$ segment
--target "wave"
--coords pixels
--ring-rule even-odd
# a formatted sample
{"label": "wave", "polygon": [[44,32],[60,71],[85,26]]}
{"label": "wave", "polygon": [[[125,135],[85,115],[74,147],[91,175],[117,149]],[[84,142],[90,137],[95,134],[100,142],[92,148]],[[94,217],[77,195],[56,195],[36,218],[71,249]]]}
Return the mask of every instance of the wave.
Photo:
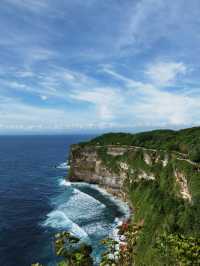
{"label": "wave", "polygon": [[94,223],[97,218],[97,221],[101,219],[102,212],[105,210],[105,205],[91,196],[73,187],[70,183],[63,179],[60,181],[60,185],[69,186],[70,188],[66,190],[52,201],[53,207],[54,205],[54,210],[50,212],[47,216],[46,220],[42,224],[42,226],[49,227],[56,229],[68,231],[81,239],[89,239],[88,234],[90,230],[86,225],[91,224],[89,223]]}
{"label": "wave", "polygon": [[88,186],[93,188],[100,192],[103,195],[116,205],[123,214],[123,218],[121,219],[128,219],[130,216],[130,209],[128,205],[129,204],[125,202],[115,196],[114,196],[109,193],[104,189],[98,186],[99,185],[85,183],[83,182],[80,183],[76,182],[77,183],[73,183],[78,187],[79,186]]}
{"label": "wave", "polygon": [[[68,207],[72,205],[74,206],[74,202],[76,202],[76,207],[78,207],[80,203],[82,205],[83,203],[87,205],[88,204],[89,204],[91,208],[92,206],[97,205],[97,209],[99,207],[104,208],[106,207],[105,204],[104,204],[98,200],[88,194],[83,192],[77,188],[76,189],[73,185],[74,185],[77,187],[77,183],[73,182],[73,183],[70,182],[65,179],[60,179],[59,181],[59,185],[62,186],[72,187],[73,191],[72,190],[72,194],[70,198],[66,203],[68,206]],[[87,184],[88,186],[92,186],[93,185]],[[84,185],[86,184],[84,183],[80,183]],[[79,182],[78,184],[80,184]]]}
{"label": "wave", "polygon": [[62,186],[70,187],[71,186],[71,182],[67,181],[64,179],[60,179],[59,181],[59,185]]}
{"label": "wave", "polygon": [[[52,200],[52,205],[54,209],[47,215],[46,219],[42,225],[46,227],[50,227],[56,230],[65,230],[84,241],[91,244],[93,246],[94,250],[92,255],[95,261],[100,261],[100,254],[102,251],[102,247],[100,243],[100,240],[108,236],[108,235],[117,241],[119,240],[117,225],[127,217],[129,216],[129,209],[127,204],[109,194],[105,190],[98,187],[99,186],[85,183],[71,183],[63,179],[59,179],[59,186],[67,186],[68,188],[63,190],[61,194]],[[123,218],[120,214],[120,218],[114,220],[111,213],[109,213],[108,207],[115,208],[120,208]],[[90,187],[98,191],[106,198],[113,202],[113,206],[108,204],[106,199],[101,201],[101,197],[95,198],[95,190],[92,194]]]}
{"label": "wave", "polygon": [[71,195],[67,201],[59,205],[59,209],[62,209],[67,215],[70,219],[74,220],[79,221],[82,223],[89,222],[93,218],[102,214],[106,207],[105,205],[91,196],[75,188],[71,187],[73,190],[71,191]]}
{"label": "wave", "polygon": [[57,229],[63,229],[68,231],[75,236],[81,238],[81,239],[85,238],[84,239],[88,238],[88,234],[77,224],[67,217],[67,216],[63,211],[59,210],[55,210],[53,211],[47,215],[47,219],[46,220],[43,224],[45,226],[51,227]]}
{"label": "wave", "polygon": [[[97,185],[84,183],[76,183],[76,186],[80,186],[85,185],[83,186],[88,186],[92,187],[97,190],[103,195],[116,205],[123,214],[123,216],[119,218],[120,217],[116,217],[109,231],[108,229],[107,232],[109,233],[109,237],[113,239],[118,242],[120,241],[119,234],[119,226],[122,225],[123,221],[127,220],[130,216],[130,209],[128,205],[128,203],[124,202],[115,196],[112,195],[108,193],[105,189],[101,188]],[[98,230],[98,225],[97,227],[97,232]]]}
{"label": "wave", "polygon": [[69,169],[70,167],[69,163],[68,165],[68,160],[67,162],[64,162],[56,166],[56,168],[61,169]]}
{"label": "wave", "polygon": [[115,219],[121,220],[128,219],[130,216],[130,209],[128,203],[123,201],[115,196],[112,195],[108,193],[105,189],[101,188],[96,185],[91,185],[93,186],[99,191],[106,197],[115,204],[124,215],[123,216],[121,219],[117,218]]}
{"label": "wave", "polygon": [[120,242],[119,227],[120,226],[123,224],[124,218],[118,219],[120,218],[115,218],[115,219],[112,230],[111,231],[109,235],[109,237],[113,239],[118,242]]}

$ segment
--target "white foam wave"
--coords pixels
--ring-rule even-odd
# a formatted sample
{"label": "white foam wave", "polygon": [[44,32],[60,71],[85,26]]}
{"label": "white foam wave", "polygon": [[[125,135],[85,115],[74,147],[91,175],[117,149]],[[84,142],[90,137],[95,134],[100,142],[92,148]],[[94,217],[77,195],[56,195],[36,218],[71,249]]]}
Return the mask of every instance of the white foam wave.
{"label": "white foam wave", "polygon": [[97,190],[103,195],[106,197],[116,205],[123,214],[124,214],[122,219],[128,219],[130,216],[130,209],[128,203],[121,200],[115,196],[114,196],[109,193],[104,189],[99,187],[99,186],[94,184],[90,184],[82,182],[83,183],[73,183],[77,186],[88,186],[92,187]]}
{"label": "white foam wave", "polygon": [[67,187],[71,186],[71,182],[67,181],[64,179],[60,179],[59,181],[59,185],[62,186],[66,186]]}
{"label": "white foam wave", "polygon": [[92,185],[98,190],[105,196],[109,198],[115,205],[117,205],[120,210],[124,215],[122,219],[116,218],[117,220],[121,220],[128,219],[130,216],[130,209],[128,203],[123,201],[115,196],[112,195],[108,193],[105,189],[101,188],[96,185]]}
{"label": "white foam wave", "polygon": [[65,212],[70,219],[75,220],[75,219],[88,220],[92,218],[93,217],[100,215],[102,212],[106,207],[105,205],[91,196],[77,189],[73,189],[73,190],[72,194],[68,200],[59,206],[59,209],[61,209]]}
{"label": "white foam wave", "polygon": [[[89,230],[85,230],[85,226],[89,222],[94,221],[99,218],[100,220],[103,210],[105,209],[105,205],[91,196],[83,192],[78,189],[73,188],[73,186],[70,186],[70,190],[67,190],[60,195],[54,202],[54,207],[55,209],[48,214],[46,219],[42,225],[46,227],[51,227],[56,229],[65,230],[70,232],[74,235],[82,239],[87,238],[87,241],[90,241],[88,236]],[[65,185],[69,185],[67,181],[61,179],[60,184]],[[69,196],[66,195],[71,195]]]}
{"label": "white foam wave", "polygon": [[68,160],[67,162],[64,162],[60,164],[57,166],[56,167],[56,168],[61,169],[69,169],[70,167],[69,163],[68,165]]}
{"label": "white foam wave", "polygon": [[47,217],[46,221],[44,222],[44,226],[47,226],[58,229],[63,229],[68,231],[72,234],[82,239],[84,238],[88,238],[88,236],[86,232],[80,227],[70,219],[67,216],[63,211],[59,210],[55,210],[48,214]]}
{"label": "white foam wave", "polygon": [[110,231],[109,236],[111,238],[118,242],[120,241],[119,230],[118,226],[122,225],[123,221],[127,220],[130,216],[130,209],[128,203],[124,202],[118,198],[108,193],[105,189],[101,188],[97,185],[90,184],[86,183],[77,183],[75,184],[79,186],[84,185],[89,186],[94,188],[97,190],[115,204],[124,215],[120,218],[115,218],[115,220],[113,224],[111,229],[108,231]]}
{"label": "white foam wave", "polygon": [[110,235],[108,236],[118,242],[120,241],[119,229],[118,227],[122,225],[123,221],[123,219],[116,218],[112,229]]}

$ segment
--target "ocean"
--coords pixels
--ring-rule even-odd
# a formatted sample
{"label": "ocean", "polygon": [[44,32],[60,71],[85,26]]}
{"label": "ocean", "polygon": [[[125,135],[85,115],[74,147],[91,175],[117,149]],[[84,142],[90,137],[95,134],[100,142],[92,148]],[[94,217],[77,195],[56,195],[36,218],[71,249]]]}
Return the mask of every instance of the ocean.
{"label": "ocean", "polygon": [[29,266],[33,263],[38,262],[42,263],[46,266],[55,266],[57,259],[55,255],[53,241],[55,233],[66,230],[79,237],[86,242],[91,244],[93,248],[93,257],[97,264],[104,249],[99,241],[111,234],[117,223],[117,221],[127,214],[127,208],[122,204],[101,190],[96,186],[83,183],[71,183],[66,180],[67,172],[66,162],[68,158],[69,150],[71,144],[90,139],[93,136],[67,136],[1,136],[0,139],[0,266]]}

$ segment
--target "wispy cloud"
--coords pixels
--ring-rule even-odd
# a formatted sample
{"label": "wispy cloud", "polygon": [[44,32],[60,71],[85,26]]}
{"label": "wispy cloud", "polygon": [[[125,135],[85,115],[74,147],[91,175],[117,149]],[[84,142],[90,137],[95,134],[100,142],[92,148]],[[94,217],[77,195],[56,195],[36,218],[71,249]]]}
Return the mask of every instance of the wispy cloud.
{"label": "wispy cloud", "polygon": [[148,75],[148,76],[155,84],[163,86],[169,85],[171,83],[175,81],[178,75],[185,75],[187,70],[187,68],[185,64],[181,62],[164,62],[160,61],[162,62],[157,62],[153,64],[149,65],[145,73]]}
{"label": "wispy cloud", "polygon": [[138,81],[136,81],[132,79],[126,77],[120,74],[115,71],[110,67],[106,66],[103,66],[102,71],[108,74],[116,79],[121,81],[125,83],[128,87],[138,87],[142,85],[142,83]]}
{"label": "wispy cloud", "polygon": [[180,94],[161,91],[158,88],[151,88],[142,92],[142,97],[141,101],[138,101],[136,105],[136,112],[138,116],[138,119],[146,123],[160,125],[164,124],[169,125],[179,126],[188,125],[195,123],[197,117],[200,113],[199,109],[200,107],[200,97],[197,98],[185,96]]}
{"label": "wispy cloud", "polygon": [[1,129],[7,126],[11,130],[15,128],[37,128],[41,130],[58,127],[67,129],[71,127],[84,128],[119,128],[143,126],[149,127],[170,126],[185,126],[198,123],[200,115],[200,92],[199,72],[200,68],[198,57],[200,50],[199,19],[200,2],[196,0],[187,1],[177,0],[172,3],[168,0],[108,1],[89,0],[85,1],[17,0],[2,0],[0,4],[0,109],[0,119]]}
{"label": "wispy cloud", "polygon": [[41,107],[28,104],[25,103],[19,99],[14,99],[6,97],[0,97],[0,128],[1,132],[7,131],[9,132],[16,131],[20,131],[24,132],[28,131],[33,132],[46,131],[50,130],[51,131],[68,130],[72,128],[78,129],[82,123],[76,121],[72,116],[71,112],[64,110],[51,107]]}
{"label": "wispy cloud", "polygon": [[94,105],[97,114],[97,118],[104,122],[112,120],[120,113],[120,108],[122,107],[123,103],[123,97],[121,97],[121,93],[115,88],[104,87],[102,88],[96,88],[88,90],[77,90],[73,91],[70,95],[71,98],[77,100],[87,102]]}
{"label": "wispy cloud", "polygon": [[[147,67],[149,71],[145,71],[145,74],[148,74],[150,78],[150,83],[140,82],[136,83],[135,81],[131,82],[131,79],[125,77],[115,72],[106,72],[121,80],[124,82],[125,87],[129,87],[129,84],[136,84],[137,90],[134,90],[132,96],[123,92],[122,96],[124,99],[124,103],[129,111],[129,114],[132,115],[132,120],[139,124],[152,126],[153,125],[169,125],[180,126],[194,124],[200,114],[200,96],[186,95],[178,91],[169,92],[162,89],[167,86],[176,79],[178,74],[186,75],[186,65],[182,63],[170,62],[171,63],[160,62]],[[172,88],[173,84],[171,84]]]}

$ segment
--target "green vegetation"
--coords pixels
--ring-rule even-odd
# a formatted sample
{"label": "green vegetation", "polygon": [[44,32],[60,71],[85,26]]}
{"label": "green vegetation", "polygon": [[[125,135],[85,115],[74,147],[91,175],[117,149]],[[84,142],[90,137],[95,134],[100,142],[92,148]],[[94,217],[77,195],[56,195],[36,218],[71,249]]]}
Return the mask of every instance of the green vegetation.
{"label": "green vegetation", "polygon": [[171,261],[171,265],[176,265],[179,263],[182,265],[187,265],[196,266],[200,265],[200,239],[198,238],[190,237],[186,237],[182,235],[172,234],[168,235],[164,234],[158,239],[156,244],[159,251],[163,258],[168,259],[166,260]]}
{"label": "green vegetation", "polygon": [[[128,266],[132,265],[139,266],[181,266],[200,265],[200,163],[200,131],[200,127],[177,131],[167,130],[158,130],[136,134],[118,133],[111,133],[95,138],[89,142],[81,143],[74,149],[73,154],[77,157],[82,156],[82,151],[90,154],[97,151],[103,165],[114,175],[123,176],[125,192],[134,209],[132,220],[123,233],[126,237],[126,242],[122,249],[116,250],[117,243],[111,239],[107,239],[104,243],[108,249],[102,256],[101,266],[122,266],[120,265]],[[90,256],[91,248],[86,245],[80,245],[78,240],[65,232],[56,237],[56,254],[63,258],[60,262],[59,266],[89,266],[93,263]],[[147,149],[136,148],[132,149],[125,149],[121,155],[113,155],[108,152],[109,145],[115,145],[120,147],[124,145],[142,147]],[[86,169],[90,172],[95,171],[95,164],[83,160],[79,170]]]}
{"label": "green vegetation", "polygon": [[[84,243],[78,238],[72,235],[68,232],[66,231],[58,233],[55,236],[55,243],[54,241],[55,247],[55,252],[57,257],[61,260],[57,262],[57,266],[91,266],[93,265],[93,261],[90,255],[91,255],[92,251],[92,247]],[[42,264],[36,263],[37,264],[32,264],[32,266],[43,266]]]}
{"label": "green vegetation", "polygon": [[63,232],[61,233],[56,234],[55,239],[55,248],[56,254],[58,257],[62,257],[62,261],[58,263],[58,266],[91,266],[94,264],[90,255],[92,251],[92,250],[91,246],[81,242],[80,239],[74,236],[67,232]]}
{"label": "green vegetation", "polygon": [[[164,233],[167,234],[182,234],[186,236],[200,237],[200,210],[199,206],[200,200],[200,177],[194,166],[185,161],[178,160],[174,157],[168,156],[169,161],[166,167],[163,167],[161,160],[163,157],[163,152],[157,154],[160,161],[155,162],[151,165],[147,165],[144,160],[144,156],[142,150],[133,151],[129,151],[120,156],[113,156],[106,154],[106,149],[101,148],[99,154],[107,167],[115,173],[119,173],[120,169],[119,166],[121,162],[126,162],[129,167],[127,171],[127,177],[124,183],[124,186],[135,210],[134,213],[134,222],[138,222],[144,218],[144,225],[137,243],[137,247],[134,255],[136,265],[142,265],[146,266],[151,265],[179,265],[177,264],[171,264],[173,256],[160,256],[159,250],[155,248],[156,239]],[[180,194],[180,188],[176,181],[174,174],[174,169],[178,169],[184,173],[187,178],[189,189],[192,195],[192,203],[182,198]],[[142,169],[147,175],[147,176],[152,174],[155,176],[155,180],[140,179],[139,183],[137,178]],[[189,264],[182,264],[180,265],[191,265]],[[177,257],[175,253],[173,257]]]}
{"label": "green vegetation", "polygon": [[[117,133],[110,133],[96,138],[87,143],[82,143],[80,147],[97,145],[98,149],[98,153],[104,165],[115,174],[125,173],[124,188],[134,208],[133,222],[137,223],[144,219],[144,225],[138,237],[136,246],[133,247],[134,251],[134,265],[139,266],[147,266],[151,265],[156,266],[164,265],[168,266],[179,265],[183,266],[192,265],[199,265],[200,225],[200,166],[194,163],[200,163],[200,127],[177,131],[167,130],[159,130],[135,134]],[[123,145],[144,147],[150,150],[145,151],[141,149],[127,150],[123,155],[113,156],[107,153],[108,145],[112,145],[123,146]],[[181,190],[187,187],[191,200],[182,197]],[[145,162],[145,152],[150,156],[151,160],[149,164]],[[121,169],[120,164],[122,162],[128,165],[128,170]],[[167,164],[164,166],[162,162],[167,155]],[[187,158],[194,162],[187,161]],[[174,173],[177,172],[179,177]],[[154,178],[147,178],[150,176]]]}
{"label": "green vegetation", "polygon": [[187,154],[192,157],[190,158],[196,162],[200,162],[200,127],[195,127],[193,128],[185,129],[177,131],[169,130],[156,130],[148,132],[144,132],[135,134],[125,133],[111,133],[105,134],[92,140],[88,143],[81,143],[82,146],[90,144],[91,145],[128,145],[139,146],[147,148],[156,149],[162,150],[175,151]]}
{"label": "green vegetation", "polygon": [[141,230],[143,226],[143,220],[142,220],[136,224],[131,222],[125,222],[120,226],[119,227],[119,235],[124,237],[124,242],[120,242],[120,243],[112,239],[106,239],[101,242],[106,246],[106,252],[102,255],[102,259],[100,265],[101,266],[126,266],[135,265],[135,260],[136,248],[139,235]]}

